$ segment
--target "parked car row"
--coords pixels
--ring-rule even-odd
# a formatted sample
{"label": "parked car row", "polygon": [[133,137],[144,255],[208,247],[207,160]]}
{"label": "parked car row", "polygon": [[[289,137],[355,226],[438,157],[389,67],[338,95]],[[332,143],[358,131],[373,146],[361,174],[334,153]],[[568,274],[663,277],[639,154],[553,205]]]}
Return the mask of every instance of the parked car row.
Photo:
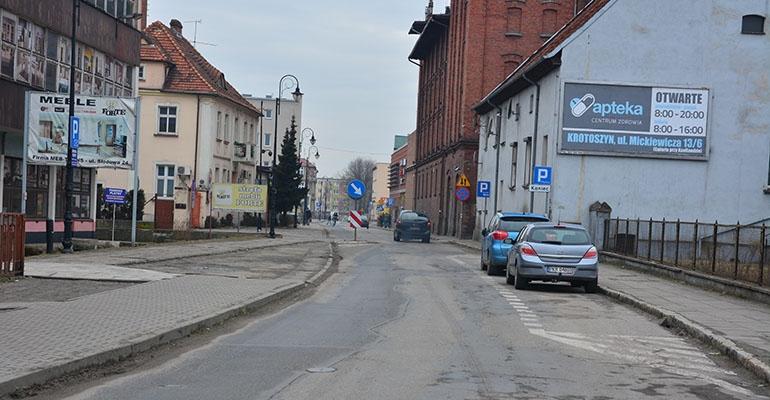
{"label": "parked car row", "polygon": [[598,289],[598,252],[585,228],[579,225],[548,222],[548,218],[543,215],[527,213],[497,213],[482,232],[481,269],[492,275],[505,274],[507,284],[514,285],[516,289],[527,289],[531,281],[554,282],[568,282],[574,287],[583,287],[587,293],[595,293]]}

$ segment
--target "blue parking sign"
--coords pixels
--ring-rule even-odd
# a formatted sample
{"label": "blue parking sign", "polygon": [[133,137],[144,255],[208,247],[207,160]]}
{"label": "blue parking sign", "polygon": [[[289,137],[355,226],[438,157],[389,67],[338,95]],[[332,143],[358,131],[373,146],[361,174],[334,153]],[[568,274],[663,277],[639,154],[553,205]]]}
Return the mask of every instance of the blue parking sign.
{"label": "blue parking sign", "polygon": [[552,185],[552,167],[544,166],[535,166],[533,172],[534,172],[533,185]]}
{"label": "blue parking sign", "polygon": [[491,193],[491,182],[489,181],[478,181],[477,184],[477,197],[482,198],[489,198]]}
{"label": "blue parking sign", "polygon": [[79,145],[80,119],[76,116],[72,116],[70,121],[71,125],[71,130],[70,147],[73,149],[78,149]]}

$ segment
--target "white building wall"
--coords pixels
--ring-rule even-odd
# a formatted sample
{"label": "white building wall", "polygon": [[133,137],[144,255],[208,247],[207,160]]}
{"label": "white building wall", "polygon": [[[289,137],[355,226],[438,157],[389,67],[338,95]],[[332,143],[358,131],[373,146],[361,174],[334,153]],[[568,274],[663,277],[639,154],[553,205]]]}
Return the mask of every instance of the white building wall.
{"label": "white building wall", "polygon": [[[554,166],[554,184],[550,196],[535,194],[534,212],[546,211],[553,220],[588,223],[588,207],[596,201],[606,201],[613,209],[613,216],[633,218],[654,218],[749,223],[770,217],[770,194],[766,194],[770,156],[770,81],[770,35],[741,35],[742,16],[748,14],[767,15],[770,5],[767,0],[704,0],[697,8],[687,2],[664,0],[632,1],[620,0],[611,3],[562,46],[561,68],[541,80],[540,124],[538,142],[540,148],[543,134],[549,136],[548,163]],[[694,161],[606,156],[557,155],[560,127],[561,84],[565,81],[582,81],[710,88],[709,161]],[[520,102],[522,111],[519,123],[507,118],[507,102],[504,107],[503,126],[506,145],[500,161],[500,178],[507,181],[510,170],[509,140],[528,135],[534,115],[528,112],[528,98],[535,88],[531,87],[512,99]],[[500,209],[507,211],[529,211],[529,194],[517,187],[514,192],[502,187]],[[479,180],[493,180],[494,162],[493,136],[485,154],[485,137],[482,133],[480,143],[482,167]],[[519,143],[519,177],[523,177],[524,149]],[[539,164],[542,159],[541,147],[536,155]],[[482,116],[482,124],[495,113]]]}

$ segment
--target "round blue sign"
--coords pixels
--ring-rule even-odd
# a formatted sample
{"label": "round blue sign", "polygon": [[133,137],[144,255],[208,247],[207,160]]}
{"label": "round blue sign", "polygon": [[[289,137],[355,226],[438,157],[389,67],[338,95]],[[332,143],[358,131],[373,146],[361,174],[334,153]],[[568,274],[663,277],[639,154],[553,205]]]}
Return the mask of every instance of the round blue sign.
{"label": "round blue sign", "polygon": [[457,199],[463,202],[467,201],[470,197],[470,192],[469,188],[463,187],[461,187],[456,189],[455,195]]}
{"label": "round blue sign", "polygon": [[354,200],[362,199],[366,191],[366,188],[363,182],[357,179],[353,179],[355,180],[350,181],[347,187],[347,193],[350,198]]}

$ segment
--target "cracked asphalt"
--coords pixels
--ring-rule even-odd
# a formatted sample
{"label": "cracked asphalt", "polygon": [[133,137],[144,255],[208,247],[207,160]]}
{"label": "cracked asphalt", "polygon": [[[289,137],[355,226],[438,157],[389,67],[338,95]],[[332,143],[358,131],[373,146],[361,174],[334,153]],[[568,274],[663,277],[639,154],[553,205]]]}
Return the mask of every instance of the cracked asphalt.
{"label": "cracked asphalt", "polygon": [[[363,242],[351,243],[352,233],[339,225],[331,231],[330,237],[339,241],[342,260],[337,271],[313,296],[272,315],[265,316],[157,366],[120,375],[68,397],[72,399],[566,399],[761,399],[769,396],[766,386],[713,351],[659,325],[657,321],[600,295],[589,295],[567,286],[535,285],[532,290],[518,291],[505,284],[503,277],[489,277],[478,270],[478,255],[438,241],[429,244],[393,242],[389,232],[374,229],[358,233]],[[306,248],[297,246],[285,250],[299,256]],[[211,264],[206,273],[228,273]]]}

